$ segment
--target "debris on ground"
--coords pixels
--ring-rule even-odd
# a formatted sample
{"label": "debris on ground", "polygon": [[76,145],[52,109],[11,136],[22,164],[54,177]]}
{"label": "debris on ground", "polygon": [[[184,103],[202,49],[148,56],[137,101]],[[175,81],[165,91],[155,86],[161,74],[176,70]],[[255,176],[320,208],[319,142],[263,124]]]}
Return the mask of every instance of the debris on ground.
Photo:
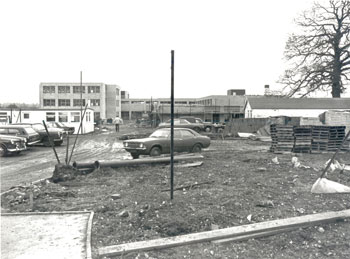
{"label": "debris on ground", "polygon": [[50,179],[55,183],[62,182],[72,180],[76,178],[76,176],[81,174],[81,172],[72,166],[63,164],[56,164],[55,167],[52,178]]}

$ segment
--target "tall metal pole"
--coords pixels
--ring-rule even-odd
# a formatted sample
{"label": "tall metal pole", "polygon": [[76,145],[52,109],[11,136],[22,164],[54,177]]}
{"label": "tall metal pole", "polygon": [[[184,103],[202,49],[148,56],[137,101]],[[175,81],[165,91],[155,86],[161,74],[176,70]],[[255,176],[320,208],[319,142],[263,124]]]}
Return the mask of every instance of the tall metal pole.
{"label": "tall metal pole", "polygon": [[82,123],[83,117],[83,110],[82,105],[83,107],[82,100],[82,91],[83,93],[82,84],[82,71],[80,71],[80,107],[81,123],[81,133],[83,133],[83,123],[82,125],[83,121]]}
{"label": "tall metal pole", "polygon": [[172,50],[171,53],[171,146],[170,144],[171,150],[171,164],[170,168],[171,168],[170,182],[171,186],[170,191],[170,198],[173,199],[174,185],[174,50]]}

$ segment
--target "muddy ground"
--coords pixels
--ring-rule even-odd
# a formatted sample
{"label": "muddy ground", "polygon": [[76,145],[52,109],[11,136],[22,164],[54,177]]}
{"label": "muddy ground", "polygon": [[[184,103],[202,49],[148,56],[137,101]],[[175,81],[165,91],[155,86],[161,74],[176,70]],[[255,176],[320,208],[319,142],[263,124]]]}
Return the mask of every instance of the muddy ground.
{"label": "muddy ground", "polygon": [[[12,212],[35,211],[65,211],[86,210],[95,212],[92,231],[93,258],[98,258],[97,251],[99,247],[210,230],[322,212],[350,209],[350,194],[311,194],[310,189],[321,173],[322,168],[332,154],[276,154],[269,152],[270,143],[257,141],[236,139],[234,140],[213,140],[209,149],[203,151],[204,160],[203,166],[193,167],[175,167],[175,187],[184,186],[200,183],[204,184],[175,191],[174,199],[170,201],[169,184],[170,168],[165,165],[133,167],[118,169],[101,169],[77,176],[76,179],[55,184],[48,181],[33,186],[29,185],[2,196],[2,206],[4,211]],[[120,258],[346,258],[350,258],[350,223],[346,221],[300,229],[272,236],[225,244],[213,244],[209,242],[156,251],[125,254]],[[114,146],[115,134],[99,134],[90,135],[85,144],[92,143],[110,143],[106,146]],[[328,178],[350,186],[350,172],[337,170],[328,174]],[[338,157],[338,162],[350,164],[350,153],[341,153]],[[116,155],[106,150],[105,154],[102,150],[96,155],[111,159]],[[303,167],[293,167],[292,157],[297,157]],[[98,160],[89,156],[80,159],[93,161]],[[34,198],[32,205],[28,198],[31,191]],[[125,152],[117,148],[113,153]],[[279,163],[272,162],[277,157]]]}

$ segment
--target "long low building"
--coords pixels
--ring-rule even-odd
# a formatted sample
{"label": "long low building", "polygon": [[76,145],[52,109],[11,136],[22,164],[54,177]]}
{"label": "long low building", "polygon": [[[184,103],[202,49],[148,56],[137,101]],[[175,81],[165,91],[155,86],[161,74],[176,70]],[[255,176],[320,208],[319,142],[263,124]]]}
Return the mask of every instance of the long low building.
{"label": "long low building", "polygon": [[350,98],[292,98],[269,96],[247,96],[247,101],[244,109],[245,113],[245,118],[264,118],[276,116],[304,117],[318,117],[322,113],[326,111],[346,110],[350,110]]}
{"label": "long low building", "polygon": [[[205,121],[216,122],[223,122],[228,121],[233,118],[240,118],[244,117],[244,107],[246,100],[246,96],[224,95],[212,95],[207,97],[197,98],[175,98],[174,103],[174,111],[175,117],[186,116],[194,116],[200,118]],[[146,114],[153,114],[153,116],[157,116],[160,121],[164,121],[170,119],[171,107],[171,103],[170,98],[159,98],[155,99],[122,99],[121,113],[123,120],[133,120],[141,118]]]}
{"label": "long low building", "polygon": [[[49,122],[61,122],[68,126],[75,128],[75,133],[77,133],[79,128],[82,115],[81,109],[52,109],[30,108],[0,108],[0,124],[21,123],[42,123],[42,121]],[[80,133],[84,134],[94,132],[94,110],[91,108],[87,108]]]}

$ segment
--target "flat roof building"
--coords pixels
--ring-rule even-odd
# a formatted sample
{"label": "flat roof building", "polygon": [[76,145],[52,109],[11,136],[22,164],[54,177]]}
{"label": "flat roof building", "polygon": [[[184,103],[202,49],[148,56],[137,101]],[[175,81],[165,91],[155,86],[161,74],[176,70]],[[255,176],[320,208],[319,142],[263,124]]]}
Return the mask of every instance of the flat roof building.
{"label": "flat roof building", "polygon": [[120,87],[117,85],[113,85],[101,83],[83,83],[81,86],[80,83],[70,83],[46,82],[44,83],[40,83],[39,92],[39,107],[49,109],[55,108],[56,109],[66,109],[84,107],[87,103],[94,111],[94,115],[95,121],[99,121],[101,119],[112,119],[117,116],[121,117],[121,100]]}

